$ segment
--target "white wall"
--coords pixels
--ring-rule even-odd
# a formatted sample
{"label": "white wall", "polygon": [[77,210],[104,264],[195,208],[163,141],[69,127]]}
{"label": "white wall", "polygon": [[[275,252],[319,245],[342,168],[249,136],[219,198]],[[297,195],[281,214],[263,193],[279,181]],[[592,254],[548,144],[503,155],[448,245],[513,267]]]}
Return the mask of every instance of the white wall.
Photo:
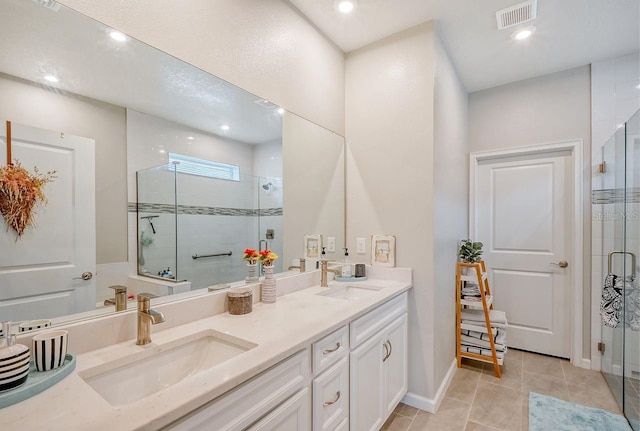
{"label": "white wall", "polygon": [[[396,235],[397,267],[413,267],[413,286],[409,315],[409,394],[406,400],[424,409],[434,410],[440,400],[435,398],[455,357],[455,268],[458,241],[466,237],[468,228],[468,169],[467,94],[431,21],[348,54],[346,68],[347,160],[347,243],[354,251],[356,237],[370,238],[372,234]],[[352,254],[354,262],[370,262],[369,253],[362,255]]]}
{"label": "white wall", "polygon": [[469,94],[469,143],[471,152],[502,149],[582,139],[583,143],[583,173],[585,180],[583,187],[584,240],[583,269],[583,358],[590,359],[590,318],[591,298],[590,294],[591,276],[591,207],[590,203],[591,153],[591,115],[590,66],[585,66],[568,70]]}
{"label": "white wall", "polygon": [[126,191],[126,143],[125,110],[120,107],[84,97],[49,91],[26,81],[12,78],[6,75],[0,75],[0,120],[7,120],[32,126],[95,139],[96,223],[96,262],[100,264],[127,261],[126,237],[127,233],[126,202],[124,198]]}
{"label": "white wall", "polygon": [[187,6],[184,2],[164,0],[106,0],[98,2],[90,0],[62,0],[61,3],[183,60],[336,132],[344,135],[344,54],[320,33],[287,2],[280,0],[190,0]]}
{"label": "white wall", "polygon": [[435,302],[436,306],[435,321],[435,337],[434,378],[435,382],[443,381],[455,354],[455,266],[459,241],[466,238],[468,234],[469,153],[468,132],[468,95],[439,37],[436,37],[435,52],[435,105],[434,118],[435,137],[434,156],[434,267],[438,269],[434,274]]}

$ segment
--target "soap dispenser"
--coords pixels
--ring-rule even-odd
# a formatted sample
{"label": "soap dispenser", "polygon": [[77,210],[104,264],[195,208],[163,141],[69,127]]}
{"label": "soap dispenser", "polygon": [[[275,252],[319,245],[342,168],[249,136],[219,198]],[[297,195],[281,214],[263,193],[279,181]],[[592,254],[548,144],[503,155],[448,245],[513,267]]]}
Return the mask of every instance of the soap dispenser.
{"label": "soap dispenser", "polygon": [[3,330],[3,344],[0,344],[0,392],[18,387],[25,383],[29,374],[30,358],[30,351],[28,347],[24,345],[15,343],[15,337],[11,332],[11,322],[5,322],[2,324]]}
{"label": "soap dispenser", "polygon": [[348,248],[344,248],[345,251],[343,261],[342,259],[341,276],[343,278],[350,278],[352,275],[352,270],[349,258]]}

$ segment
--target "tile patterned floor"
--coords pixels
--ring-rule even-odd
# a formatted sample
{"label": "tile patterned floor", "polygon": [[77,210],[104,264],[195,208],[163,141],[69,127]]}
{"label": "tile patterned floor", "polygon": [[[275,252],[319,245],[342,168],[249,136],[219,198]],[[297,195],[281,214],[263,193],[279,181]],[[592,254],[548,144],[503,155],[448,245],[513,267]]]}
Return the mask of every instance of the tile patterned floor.
{"label": "tile patterned floor", "polygon": [[457,370],[440,408],[435,415],[403,404],[399,405],[383,427],[385,431],[528,431],[528,392],[535,392],[556,397],[571,402],[603,409],[617,414],[621,413],[612,394],[600,372],[574,367],[566,360],[510,349],[502,369],[502,379],[498,379],[493,375],[493,365],[485,365],[477,361],[463,361],[463,367]]}

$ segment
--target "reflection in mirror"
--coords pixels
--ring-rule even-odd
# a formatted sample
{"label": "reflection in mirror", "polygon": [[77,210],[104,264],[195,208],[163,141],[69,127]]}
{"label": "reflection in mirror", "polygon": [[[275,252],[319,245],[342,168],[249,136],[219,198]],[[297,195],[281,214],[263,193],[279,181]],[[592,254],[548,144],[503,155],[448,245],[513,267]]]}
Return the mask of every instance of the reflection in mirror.
{"label": "reflection in mirror", "polygon": [[[64,7],[49,8],[20,0],[5,0],[0,5],[4,23],[0,41],[0,121],[0,163],[6,164],[7,137],[4,120],[12,121],[12,158],[18,158],[27,169],[57,170],[57,178],[45,188],[49,204],[38,208],[34,226],[18,240],[12,230],[0,230],[0,321],[53,320],[53,324],[113,312],[124,291],[108,287],[125,286],[129,309],[134,295],[146,291],[169,296],[159,301],[208,292],[203,287],[221,283],[242,282],[247,273],[241,256],[244,248],[272,248],[282,257],[276,262],[280,271],[302,255],[303,235],[315,233],[335,237],[338,253],[344,243],[344,138],[281,109],[273,104],[134,39],[114,40],[106,26]],[[230,170],[232,177],[225,179],[179,170],[190,162]],[[192,259],[197,256],[232,251],[232,255]],[[181,158],[178,165],[170,157]]]}

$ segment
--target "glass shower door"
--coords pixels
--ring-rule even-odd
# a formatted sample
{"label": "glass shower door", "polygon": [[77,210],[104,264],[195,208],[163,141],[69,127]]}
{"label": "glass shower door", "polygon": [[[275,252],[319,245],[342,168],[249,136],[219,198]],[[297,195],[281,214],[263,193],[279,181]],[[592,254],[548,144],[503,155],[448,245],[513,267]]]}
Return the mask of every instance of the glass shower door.
{"label": "glass shower door", "polygon": [[620,130],[624,130],[626,163],[625,186],[625,232],[624,236],[626,257],[625,264],[625,272],[628,280],[625,284],[624,299],[625,320],[624,331],[624,381],[623,385],[624,399],[624,412],[634,430],[640,431],[640,295],[636,256],[640,256],[640,110],[630,118]]}

